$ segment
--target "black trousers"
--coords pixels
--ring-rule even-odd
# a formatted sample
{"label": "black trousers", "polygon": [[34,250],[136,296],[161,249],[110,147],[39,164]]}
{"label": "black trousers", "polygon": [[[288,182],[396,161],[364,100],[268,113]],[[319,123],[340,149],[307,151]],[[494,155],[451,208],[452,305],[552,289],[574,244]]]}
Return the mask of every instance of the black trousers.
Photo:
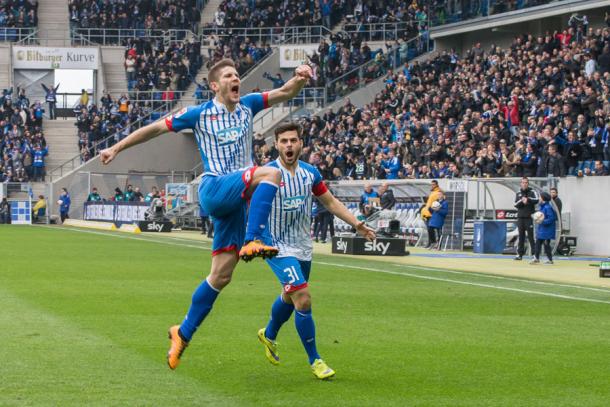
{"label": "black trousers", "polygon": [[319,236],[322,241],[327,241],[327,236],[329,225],[332,220],[333,216],[330,212],[324,212],[319,214],[318,213],[319,223],[319,227],[315,234],[315,238],[318,239]]}
{"label": "black trousers", "polygon": [[535,257],[536,259],[540,259],[541,250],[543,245],[544,245],[544,247],[545,253],[549,260],[552,261],[552,252],[550,243],[550,239],[537,239],[536,242],[535,253]]}
{"label": "black trousers", "polygon": [[533,222],[531,218],[518,218],[517,221],[519,241],[518,242],[518,255],[523,256],[525,252],[525,238],[527,233],[527,238],[529,242],[530,248],[532,253],[535,253],[534,234]]}
{"label": "black trousers", "polygon": [[65,222],[66,219],[69,219],[68,213],[66,212],[60,212],[60,216],[62,224],[64,222]]}
{"label": "black trousers", "polygon": [[438,236],[437,233],[441,234],[440,233],[440,229],[435,228],[430,226],[427,227],[428,233],[429,246],[434,244],[437,243]]}

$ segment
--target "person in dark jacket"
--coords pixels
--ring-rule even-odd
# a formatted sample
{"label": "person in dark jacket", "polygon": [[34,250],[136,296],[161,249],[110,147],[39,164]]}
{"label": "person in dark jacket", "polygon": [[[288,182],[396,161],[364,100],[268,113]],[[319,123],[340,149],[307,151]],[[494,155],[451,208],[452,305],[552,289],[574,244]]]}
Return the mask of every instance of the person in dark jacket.
{"label": "person in dark jacket", "polygon": [[535,249],[534,240],[534,234],[532,216],[535,211],[535,206],[539,201],[539,197],[538,193],[529,187],[529,180],[527,177],[523,177],[521,181],[521,189],[516,193],[515,204],[518,212],[517,215],[517,224],[519,237],[518,246],[518,253],[514,260],[521,260],[525,252],[525,241],[526,233],[530,245],[531,251],[533,254]]}
{"label": "person in dark jacket", "polygon": [[538,225],[536,235],[537,235],[534,259],[529,263],[534,264],[540,264],[540,256],[542,247],[544,244],[545,253],[548,259],[544,264],[553,264],[552,252],[550,242],[551,240],[555,239],[556,224],[557,218],[555,212],[550,203],[552,197],[547,193],[542,193],[541,196],[540,212],[544,213],[544,220]]}
{"label": "person in dark jacket", "polygon": [[67,219],[69,218],[69,211],[71,203],[70,195],[69,194],[66,188],[62,188],[62,191],[59,198],[58,205],[59,203],[59,208],[60,216],[62,223]]}
{"label": "person in dark jacket", "polygon": [[380,201],[381,209],[387,209],[391,210],[395,206],[396,200],[394,196],[393,192],[388,186],[388,182],[383,182],[379,188],[378,193],[380,197]]}
{"label": "person in dark jacket", "polygon": [[537,164],[538,158],[534,151],[533,147],[531,143],[529,143],[526,148],[526,152],[521,158],[518,164],[521,169],[522,173],[524,177],[532,176],[536,176]]}
{"label": "person in dark jacket", "polygon": [[11,207],[6,197],[4,197],[0,203],[0,224],[9,224],[11,219]]}
{"label": "person in dark jacket", "polygon": [[554,144],[550,144],[548,147],[548,154],[544,157],[542,162],[543,172],[542,176],[547,176],[562,177],[566,176],[567,170],[564,157],[562,157],[557,150],[557,146]]}
{"label": "person in dark jacket", "polygon": [[550,192],[551,198],[557,209],[557,211],[560,217],[562,210],[562,202],[560,198],[558,196],[558,192],[557,188],[554,187],[550,189]]}
{"label": "person in dark jacket", "polygon": [[428,244],[427,248],[431,247],[438,242],[444,225],[445,219],[448,213],[448,203],[445,198],[445,194],[441,194],[440,198],[436,201],[441,205],[436,208],[434,204],[431,208],[432,215],[428,223],[429,244]]}

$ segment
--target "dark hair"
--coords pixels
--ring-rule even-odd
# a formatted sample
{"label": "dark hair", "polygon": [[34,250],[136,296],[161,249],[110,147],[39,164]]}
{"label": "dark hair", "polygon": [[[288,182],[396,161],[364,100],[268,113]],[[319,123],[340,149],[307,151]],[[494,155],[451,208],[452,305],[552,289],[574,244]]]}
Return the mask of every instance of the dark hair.
{"label": "dark hair", "polygon": [[208,74],[208,82],[217,82],[219,79],[218,75],[219,75],[220,70],[225,67],[231,67],[236,68],[234,61],[230,59],[226,58],[225,58],[213,65]]}
{"label": "dark hair", "polygon": [[550,187],[550,191],[553,191],[558,192],[557,188],[556,187],[552,187],[551,189]]}
{"label": "dark hair", "polygon": [[281,124],[277,127],[276,128],[274,132],[275,136],[275,140],[278,140],[279,136],[280,135],[286,132],[291,131],[296,131],[299,138],[301,138],[302,132],[302,128],[298,123],[294,122],[286,122]]}
{"label": "dark hair", "polygon": [[529,178],[525,176],[524,177],[523,175],[522,180],[528,180],[529,182]]}

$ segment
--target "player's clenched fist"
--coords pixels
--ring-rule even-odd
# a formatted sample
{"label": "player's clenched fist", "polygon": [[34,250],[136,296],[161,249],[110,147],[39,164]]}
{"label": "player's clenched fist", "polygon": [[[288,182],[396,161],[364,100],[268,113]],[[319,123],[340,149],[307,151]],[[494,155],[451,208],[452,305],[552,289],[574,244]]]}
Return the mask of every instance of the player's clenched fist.
{"label": "player's clenched fist", "polygon": [[301,65],[295,69],[295,74],[300,77],[308,80],[312,78],[313,76],[313,72],[312,68],[308,65],[304,64],[305,65]]}
{"label": "player's clenched fist", "polygon": [[104,165],[108,164],[116,157],[117,153],[114,148],[109,148],[102,150],[100,154],[100,158],[101,160]]}

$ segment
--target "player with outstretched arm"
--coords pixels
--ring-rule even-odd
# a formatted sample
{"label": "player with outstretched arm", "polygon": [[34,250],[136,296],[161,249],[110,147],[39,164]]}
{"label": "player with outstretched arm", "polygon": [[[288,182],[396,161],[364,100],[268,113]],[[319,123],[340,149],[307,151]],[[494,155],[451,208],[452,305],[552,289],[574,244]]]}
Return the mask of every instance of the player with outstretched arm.
{"label": "player with outstretched arm", "polygon": [[267,261],[283,287],[283,291],[273,304],[271,310],[271,317],[266,328],[259,329],[258,338],[264,346],[267,359],[276,366],[280,361],[277,348],[276,338],[282,325],[295,313],[295,326],[309,359],[309,363],[315,376],[320,379],[328,379],[336,374],[322,359],[317,351],[315,337],[315,327],[311,310],[311,297],[308,285],[311,267],[313,245],[310,232],[311,224],[313,195],[333,214],[354,227],[360,235],[370,240],[375,240],[375,232],[362,222],[358,221],[341,202],[337,200],[327,188],[318,170],[311,165],[299,160],[303,145],[300,126],[295,123],[285,123],[275,129],[275,143],[280,156],[266,166],[279,169],[281,173],[281,182],[271,210],[270,223],[266,236],[279,248],[279,255]]}
{"label": "player with outstretched arm", "polygon": [[169,331],[171,346],[167,356],[168,365],[172,370],[178,366],[182,354],[197,329],[211,310],[219,293],[230,281],[239,257],[246,261],[256,257],[270,258],[278,253],[278,248],[264,244],[262,240],[268,220],[271,207],[281,179],[281,172],[275,167],[253,167],[252,128],[253,118],[260,111],[271,106],[294,98],[312,77],[312,69],[304,64],[295,69],[295,76],[278,89],[262,93],[253,93],[240,97],[240,77],[232,60],[224,59],[215,64],[209,71],[208,81],[215,96],[212,100],[183,109],[177,113],[137,130],[113,146],[100,152],[103,164],[109,164],[121,151],[170,131],[193,130],[201,155],[205,171],[199,189],[200,205],[214,218],[214,234],[211,272],[193,294],[191,306],[181,325],[172,326]]}

